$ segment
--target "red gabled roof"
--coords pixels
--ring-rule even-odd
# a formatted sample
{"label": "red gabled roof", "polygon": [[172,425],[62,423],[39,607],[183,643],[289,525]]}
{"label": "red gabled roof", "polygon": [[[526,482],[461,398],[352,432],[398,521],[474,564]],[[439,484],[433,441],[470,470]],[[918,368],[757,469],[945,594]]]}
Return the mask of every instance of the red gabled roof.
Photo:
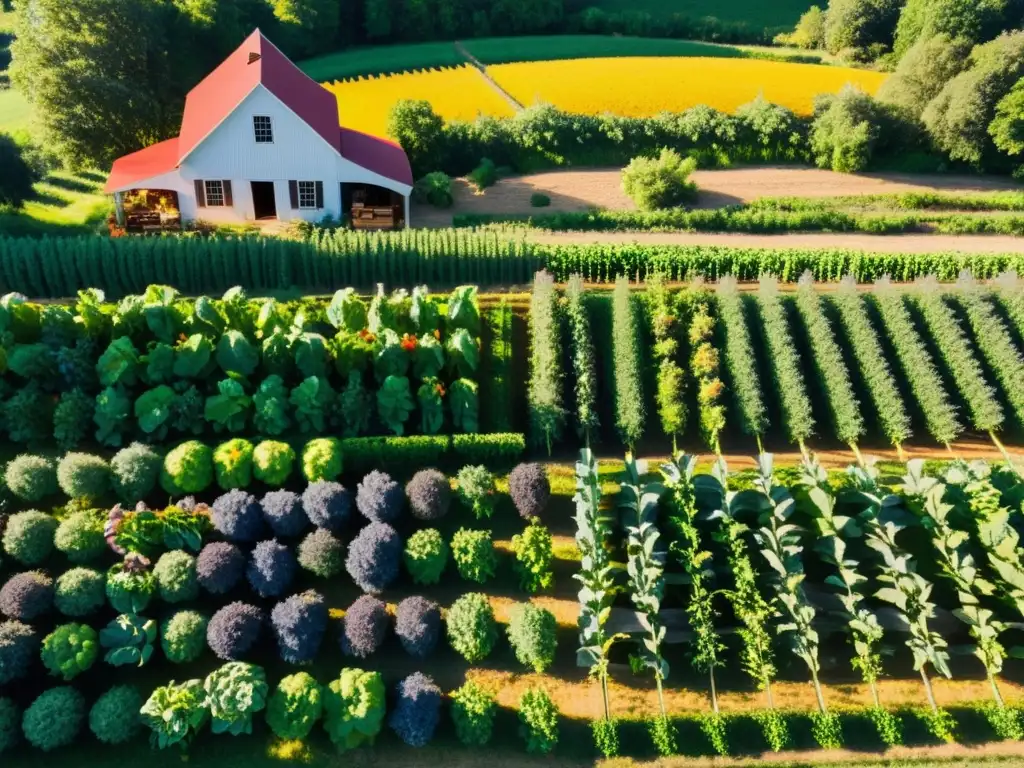
{"label": "red gabled roof", "polygon": [[103,192],[109,193],[121,188],[155,177],[173,170],[177,167],[179,155],[178,148],[179,140],[177,137],[150,146],[146,148],[120,158],[115,161]]}
{"label": "red gabled roof", "polygon": [[340,144],[342,156],[354,163],[385,177],[411,186],[413,182],[411,167],[407,155],[400,145],[389,140],[346,128],[340,128]]}
{"label": "red gabled roof", "polygon": [[195,149],[216,127],[232,113],[246,96],[259,84],[263,85],[339,152],[338,117],[336,97],[302,72],[257,29],[241,46],[188,94],[179,139],[179,162]]}

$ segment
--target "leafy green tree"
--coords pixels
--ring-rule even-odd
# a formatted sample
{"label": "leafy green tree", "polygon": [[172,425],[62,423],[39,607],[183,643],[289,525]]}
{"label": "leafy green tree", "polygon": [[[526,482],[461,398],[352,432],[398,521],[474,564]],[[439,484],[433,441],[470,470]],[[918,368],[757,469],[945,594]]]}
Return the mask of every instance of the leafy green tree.
{"label": "leafy green tree", "polygon": [[11,82],[32,102],[45,145],[71,166],[108,165],[114,158],[174,134],[179,126],[185,91],[191,84],[182,78],[176,67],[179,58],[171,36],[174,8],[159,0],[140,0],[128,4],[115,0],[34,0],[21,6],[16,19],[16,38],[12,46]]}
{"label": "leafy green tree", "polygon": [[819,5],[813,5],[800,18],[793,32],[780,34],[775,37],[776,44],[791,46],[809,50],[825,48],[825,34],[827,13]]}
{"label": "leafy green tree", "polygon": [[366,0],[364,21],[366,37],[370,40],[379,40],[391,37],[393,30],[393,16],[391,0]]}
{"label": "leafy green tree", "polygon": [[280,23],[283,37],[291,54],[307,56],[332,51],[336,45],[340,24],[340,0],[273,0],[274,15]]}
{"label": "leafy green tree", "polygon": [[918,40],[929,38],[943,32],[952,38],[961,37],[977,43],[991,38],[998,32],[1005,16],[1011,13],[1015,0],[908,0],[899,17],[895,33],[894,52],[901,59]]}
{"label": "leafy green tree", "polygon": [[824,47],[831,53],[849,52],[853,58],[872,58],[871,54],[880,49],[889,49],[893,42],[893,31],[901,10],[904,0],[830,0],[824,24]]}
{"label": "leafy green tree", "polygon": [[816,100],[813,122],[810,137],[812,154],[818,167],[839,172],[850,173],[864,170],[869,164],[883,135],[883,108],[870,96],[850,86],[837,95],[823,95]]}
{"label": "leafy green tree", "polygon": [[6,205],[16,208],[20,208],[24,201],[32,195],[35,178],[32,169],[24,158],[22,149],[9,135],[0,133],[0,206]]}
{"label": "leafy green tree", "polygon": [[1000,101],[996,107],[995,118],[989,126],[989,133],[998,149],[1012,156],[1024,153],[1024,79],[1020,79],[1016,84]]}
{"label": "leafy green tree", "polygon": [[387,134],[401,145],[407,154],[415,177],[423,175],[445,165],[443,154],[445,122],[434,110],[429,101],[423,100],[399,100],[392,109],[388,121]]}
{"label": "leafy green tree", "polygon": [[922,116],[925,125],[935,143],[953,159],[979,164],[994,147],[989,131],[989,126],[995,117],[998,104],[1009,93],[1024,74],[1024,30],[1002,35],[989,43],[975,47],[971,54],[969,67],[947,83],[938,95],[929,103]]}
{"label": "leafy green tree", "polygon": [[946,84],[963,70],[971,49],[971,43],[963,38],[951,38],[945,34],[939,34],[932,37],[919,39],[902,57],[895,71],[883,84],[878,93],[879,100],[903,108],[917,118],[921,115],[930,101],[941,91]]}

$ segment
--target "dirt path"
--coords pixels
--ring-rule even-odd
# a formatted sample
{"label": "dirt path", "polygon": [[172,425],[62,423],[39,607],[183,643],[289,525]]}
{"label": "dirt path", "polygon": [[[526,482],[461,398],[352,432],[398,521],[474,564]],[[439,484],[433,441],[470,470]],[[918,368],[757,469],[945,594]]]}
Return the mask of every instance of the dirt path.
{"label": "dirt path", "polygon": [[[701,191],[699,207],[714,207],[749,202],[762,197],[827,197],[934,191],[965,193],[1013,189],[1022,189],[1009,179],[996,177],[881,173],[877,174],[842,174],[812,168],[771,166],[698,171],[692,176]],[[603,169],[556,171],[506,178],[479,194],[462,178],[453,182],[454,207],[442,211],[428,207],[415,207],[413,213],[416,226],[450,226],[453,214],[530,214],[587,210],[593,208],[634,209],[633,202],[621,191],[621,169]],[[552,198],[550,207],[539,209],[530,207],[530,195],[541,192]]]}
{"label": "dirt path", "polygon": [[853,233],[788,233],[775,235],[734,233],[654,233],[576,232],[554,233],[537,231],[530,234],[532,240],[543,243],[606,244],[624,244],[728,246],[738,248],[842,249],[889,253],[919,253],[956,252],[980,254],[1000,254],[1024,252],[1024,242],[1019,238],[998,235],[988,236],[930,235],[926,234],[876,235]]}

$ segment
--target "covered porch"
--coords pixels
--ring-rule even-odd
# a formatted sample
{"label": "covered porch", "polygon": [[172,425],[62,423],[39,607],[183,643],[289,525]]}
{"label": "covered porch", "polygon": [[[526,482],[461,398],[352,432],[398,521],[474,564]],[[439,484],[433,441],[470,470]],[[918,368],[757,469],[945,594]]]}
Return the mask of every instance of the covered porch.
{"label": "covered porch", "polygon": [[348,218],[349,225],[355,229],[378,230],[389,230],[402,229],[408,225],[409,217],[409,197],[397,191],[373,184],[341,182],[342,216]]}
{"label": "covered porch", "polygon": [[134,189],[114,193],[116,225],[125,231],[139,233],[169,231],[179,231],[182,226],[178,193],[173,190],[149,189]]}

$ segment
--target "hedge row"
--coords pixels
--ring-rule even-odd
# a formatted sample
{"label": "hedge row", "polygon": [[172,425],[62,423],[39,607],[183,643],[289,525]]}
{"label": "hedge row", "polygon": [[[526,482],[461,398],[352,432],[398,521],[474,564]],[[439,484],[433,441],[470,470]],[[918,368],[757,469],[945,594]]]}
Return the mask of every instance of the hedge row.
{"label": "hedge row", "polygon": [[941,280],[954,280],[962,269],[970,269],[978,278],[989,278],[1009,269],[1024,271],[1024,254],[885,254],[836,249],[742,248],[719,246],[688,246],[533,244],[495,232],[473,230],[421,231],[367,234],[338,230],[316,232],[305,242],[260,238],[211,238],[183,237],[106,239],[96,238],[0,238],[0,292],[17,291],[35,298],[67,297],[88,286],[101,288],[112,300],[143,291],[151,283],[171,284],[188,294],[220,293],[236,285],[255,291],[300,290],[306,292],[328,292],[341,283],[369,292],[376,284],[405,285],[428,283],[439,290],[470,282],[487,287],[528,284],[536,270],[547,267],[561,283],[577,272],[589,281],[612,282],[618,274],[642,275],[661,269],[677,280],[700,275],[713,279],[728,273],[747,281],[769,271],[790,282],[809,268],[818,280],[835,281],[848,273],[865,282],[887,274],[901,281],[935,273]]}

